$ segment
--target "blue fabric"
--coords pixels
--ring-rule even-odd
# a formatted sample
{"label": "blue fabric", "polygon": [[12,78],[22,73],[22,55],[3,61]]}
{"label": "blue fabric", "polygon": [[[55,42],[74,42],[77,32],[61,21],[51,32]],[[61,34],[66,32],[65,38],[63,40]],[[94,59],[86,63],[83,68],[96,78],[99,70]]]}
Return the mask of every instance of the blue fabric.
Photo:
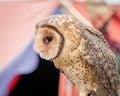
{"label": "blue fabric", "polygon": [[2,73],[0,73],[0,96],[7,96],[7,90],[8,92],[7,87],[8,85],[10,80],[15,76],[19,74],[26,74],[30,73],[36,69],[38,64],[39,59],[37,54],[34,52],[33,47],[33,39],[31,43],[30,41],[30,44],[26,47],[24,51],[19,54],[9,65],[9,66],[2,71]]}

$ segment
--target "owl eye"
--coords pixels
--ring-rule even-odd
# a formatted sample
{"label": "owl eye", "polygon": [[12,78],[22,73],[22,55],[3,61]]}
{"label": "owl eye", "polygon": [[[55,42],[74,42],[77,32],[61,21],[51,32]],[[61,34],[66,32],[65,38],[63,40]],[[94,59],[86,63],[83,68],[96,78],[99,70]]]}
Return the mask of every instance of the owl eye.
{"label": "owl eye", "polygon": [[93,91],[92,91],[88,93],[87,96],[96,96],[96,93]]}
{"label": "owl eye", "polygon": [[89,92],[87,96],[94,96],[94,95],[90,93]]}
{"label": "owl eye", "polygon": [[53,37],[52,36],[48,36],[43,39],[44,43],[48,44],[49,43],[52,41]]}

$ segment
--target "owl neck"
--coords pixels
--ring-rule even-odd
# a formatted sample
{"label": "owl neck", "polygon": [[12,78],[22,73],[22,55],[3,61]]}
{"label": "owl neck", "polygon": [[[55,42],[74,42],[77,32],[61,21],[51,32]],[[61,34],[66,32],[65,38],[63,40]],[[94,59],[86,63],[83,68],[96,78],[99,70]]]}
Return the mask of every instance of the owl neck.
{"label": "owl neck", "polygon": [[80,57],[81,57],[78,51],[79,50],[73,50],[75,51],[71,52],[68,50],[67,49],[65,53],[64,50],[63,51],[58,57],[53,60],[55,67],[59,69],[63,69],[65,67],[73,66],[74,63],[75,65],[76,60],[74,59],[79,58],[79,59],[81,62]]}

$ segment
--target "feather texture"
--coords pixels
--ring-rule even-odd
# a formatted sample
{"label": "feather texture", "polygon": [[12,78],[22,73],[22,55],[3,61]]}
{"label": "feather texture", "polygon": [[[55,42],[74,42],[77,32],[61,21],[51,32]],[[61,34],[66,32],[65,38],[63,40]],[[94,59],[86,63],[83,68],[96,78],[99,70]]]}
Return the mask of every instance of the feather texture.
{"label": "feather texture", "polygon": [[36,26],[36,31],[35,36],[34,47],[35,51],[39,53],[40,57],[41,55],[44,59],[53,61],[56,68],[60,69],[72,83],[74,85],[75,85],[79,92],[80,96],[120,96],[119,90],[120,86],[120,82],[118,70],[117,65],[115,59],[115,55],[112,51],[107,42],[100,31],[87,25],[85,25],[83,21],[79,21],[73,17],[68,15],[60,14],[56,15],[53,15],[45,18],[40,21]]}

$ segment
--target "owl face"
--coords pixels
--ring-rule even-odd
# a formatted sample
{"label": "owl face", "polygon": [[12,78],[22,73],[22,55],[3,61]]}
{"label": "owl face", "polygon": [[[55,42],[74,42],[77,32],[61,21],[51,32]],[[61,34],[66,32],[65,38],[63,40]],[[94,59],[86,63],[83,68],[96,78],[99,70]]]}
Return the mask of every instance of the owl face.
{"label": "owl face", "polygon": [[56,57],[58,57],[56,56],[60,53],[59,52],[61,45],[61,40],[62,42],[61,38],[62,39],[60,35],[58,33],[54,28],[44,27],[41,27],[37,28],[37,30],[35,34],[34,46],[34,50],[39,54],[41,58],[48,60],[50,60]]}

